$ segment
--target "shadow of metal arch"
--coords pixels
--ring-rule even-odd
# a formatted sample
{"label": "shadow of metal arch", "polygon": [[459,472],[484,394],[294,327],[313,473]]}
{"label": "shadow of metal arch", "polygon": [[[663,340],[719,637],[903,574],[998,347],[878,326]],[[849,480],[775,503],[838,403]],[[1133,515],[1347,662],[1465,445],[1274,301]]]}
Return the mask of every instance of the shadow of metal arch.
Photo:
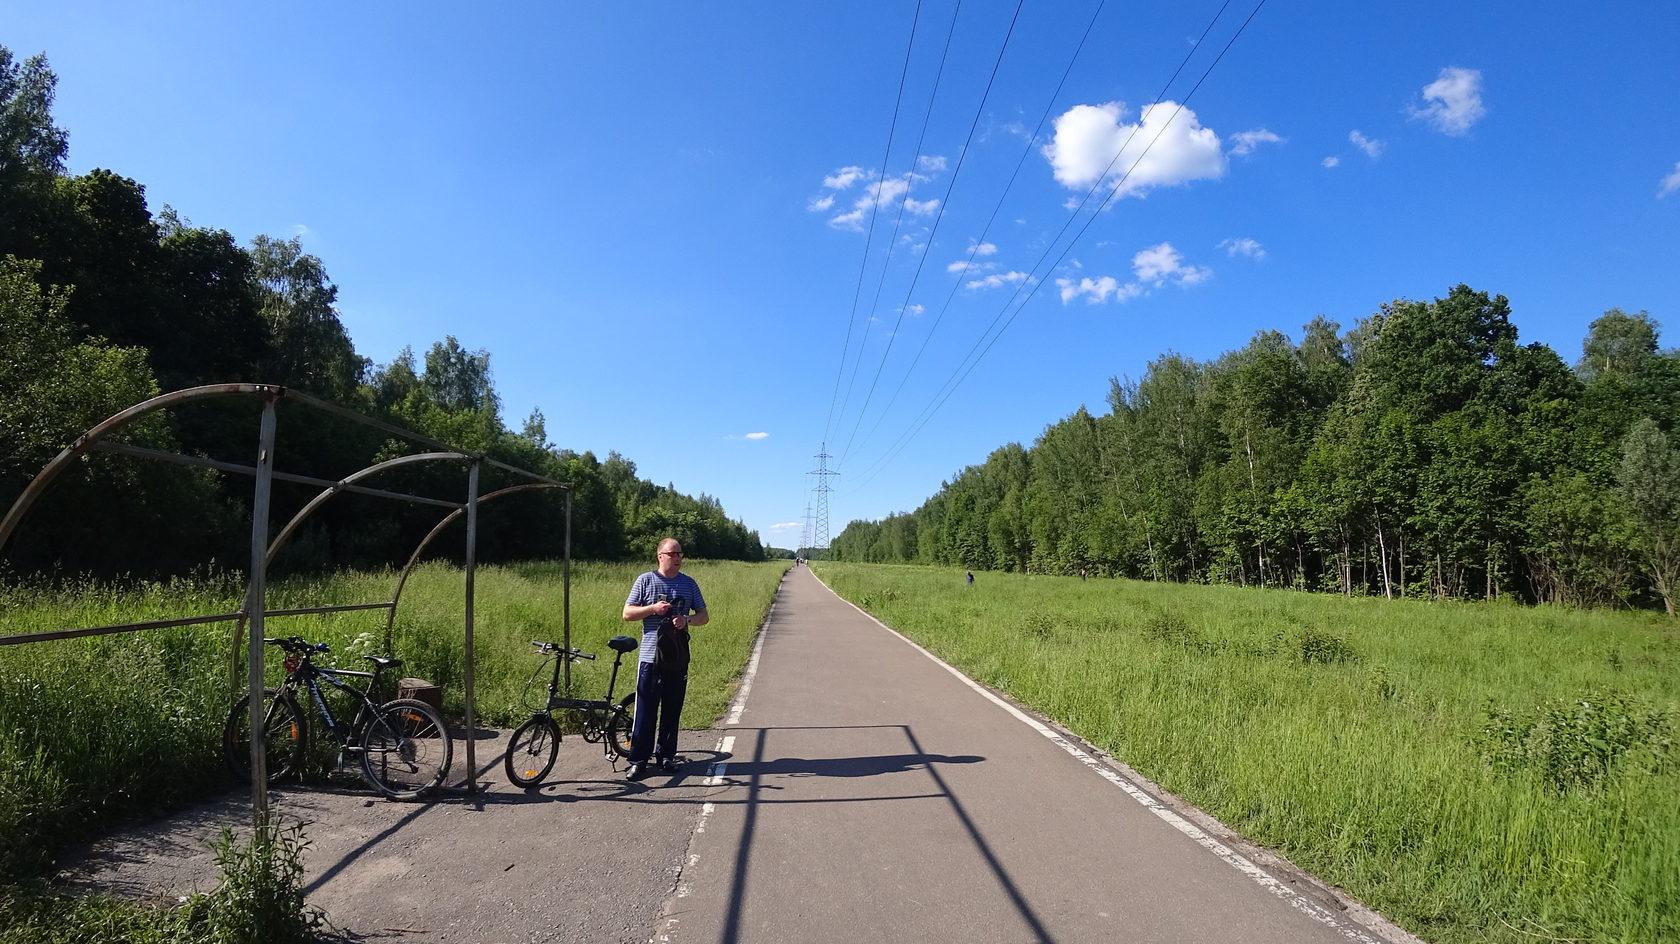
{"label": "shadow of metal arch", "polygon": [[[566,492],[566,525],[564,569],[567,643],[569,647],[569,589],[572,486],[477,454],[460,451],[446,443],[276,384],[227,383],[200,386],[159,395],[123,410],[90,428],[56,456],[31,480],[0,521],[0,551],[45,491],[80,457],[95,450],[251,475],[255,478],[252,509],[251,564],[244,604],[238,612],[0,636],[0,646],[217,622],[235,622],[232,674],[237,677],[237,651],[248,622],[247,673],[252,730],[259,728],[264,676],[263,640],[267,617],[386,608],[388,645],[402,586],[423,550],[443,527],[464,512],[467,519],[465,558],[464,677],[467,739],[465,789],[476,793],[473,615],[478,503],[488,498],[536,488],[559,488]],[[265,607],[268,564],[306,518],[331,497],[345,491],[450,508],[452,512],[421,542],[402,573],[391,601],[276,610]],[[277,471],[273,468],[277,402],[289,400],[439,451],[398,458],[375,464],[337,481]],[[252,397],[262,400],[256,464],[249,465],[113,442],[110,437],[151,413],[199,401],[231,397]],[[366,487],[355,483],[393,467],[421,461],[458,461],[468,464],[468,488],[464,501],[445,500]],[[272,483],[277,480],[320,487],[324,489],[288,522],[270,544],[268,532]],[[266,770],[260,741],[253,741],[251,762],[253,817],[259,823],[267,818]],[[485,464],[535,482],[478,496],[480,473]]]}

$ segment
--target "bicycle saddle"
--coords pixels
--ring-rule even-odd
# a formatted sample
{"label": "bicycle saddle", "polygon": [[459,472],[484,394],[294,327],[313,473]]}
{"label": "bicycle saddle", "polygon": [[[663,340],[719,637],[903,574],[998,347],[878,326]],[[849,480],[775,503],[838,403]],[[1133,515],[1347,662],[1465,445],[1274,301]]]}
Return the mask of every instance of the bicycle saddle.
{"label": "bicycle saddle", "polygon": [[620,635],[612,638],[608,643],[609,647],[618,652],[623,653],[627,653],[638,649],[640,644],[638,640],[628,636]]}

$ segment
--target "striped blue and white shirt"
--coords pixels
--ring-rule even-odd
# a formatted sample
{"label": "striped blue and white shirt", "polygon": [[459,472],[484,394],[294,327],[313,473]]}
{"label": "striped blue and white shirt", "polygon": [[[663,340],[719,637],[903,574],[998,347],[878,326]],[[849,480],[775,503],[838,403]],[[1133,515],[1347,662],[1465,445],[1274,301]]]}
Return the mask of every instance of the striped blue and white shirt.
{"label": "striped blue and white shirt", "polygon": [[[673,605],[669,614],[686,616],[707,608],[697,582],[687,574],[679,572],[676,576],[668,578],[654,570],[639,575],[626,600],[625,606],[649,606],[662,598],[671,601]],[[639,663],[649,663],[655,661],[658,631],[665,617],[653,615],[643,619],[643,632],[639,653]]]}

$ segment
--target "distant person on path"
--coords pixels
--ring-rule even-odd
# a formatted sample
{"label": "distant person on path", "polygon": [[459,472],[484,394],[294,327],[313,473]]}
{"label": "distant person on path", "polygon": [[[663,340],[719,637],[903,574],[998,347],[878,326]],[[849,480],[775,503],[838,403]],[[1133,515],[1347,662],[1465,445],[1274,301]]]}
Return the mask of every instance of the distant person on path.
{"label": "distant person on path", "polygon": [[668,537],[658,544],[657,569],[638,576],[624,604],[622,618],[626,621],[642,620],[643,632],[639,654],[632,742],[627,779],[635,782],[647,777],[650,765],[670,775],[677,771],[676,742],[688,678],[690,627],[707,625],[709,617],[699,585],[693,578],[680,572],[684,557],[680,542]]}
{"label": "distant person on path", "polygon": [[1079,573],[1080,578],[1083,583],[1086,579],[1086,569],[1083,567],[1081,567]]}
{"label": "distant person on path", "polygon": [[970,587],[974,584],[974,576],[972,572],[967,572],[966,577],[966,585]]}

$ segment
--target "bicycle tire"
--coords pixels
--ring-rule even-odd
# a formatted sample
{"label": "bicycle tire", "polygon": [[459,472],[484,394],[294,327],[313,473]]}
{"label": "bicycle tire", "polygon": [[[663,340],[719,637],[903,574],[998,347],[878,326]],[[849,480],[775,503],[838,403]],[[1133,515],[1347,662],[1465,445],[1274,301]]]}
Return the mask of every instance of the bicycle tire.
{"label": "bicycle tire", "polygon": [[633,746],[632,741],[634,721],[635,692],[624,696],[613,709],[607,728],[607,741],[609,749],[618,759],[628,759]]}
{"label": "bicycle tire", "polygon": [[[306,716],[291,694],[275,687],[266,687],[264,691],[265,764],[268,783],[275,783],[300,770],[307,746],[308,728]],[[222,743],[224,762],[229,770],[238,780],[250,782],[249,692],[238,699],[225,720]]]}
{"label": "bicycle tire", "polygon": [[522,788],[530,789],[540,785],[555,763],[562,734],[558,724],[545,712],[534,715],[515,730],[510,738],[504,761],[507,774],[511,783]]}
{"label": "bicycle tire", "polygon": [[423,797],[441,785],[452,763],[452,739],[442,718],[429,704],[415,699],[397,699],[381,705],[369,720],[361,741],[364,776],[370,785],[392,800],[408,800]]}

